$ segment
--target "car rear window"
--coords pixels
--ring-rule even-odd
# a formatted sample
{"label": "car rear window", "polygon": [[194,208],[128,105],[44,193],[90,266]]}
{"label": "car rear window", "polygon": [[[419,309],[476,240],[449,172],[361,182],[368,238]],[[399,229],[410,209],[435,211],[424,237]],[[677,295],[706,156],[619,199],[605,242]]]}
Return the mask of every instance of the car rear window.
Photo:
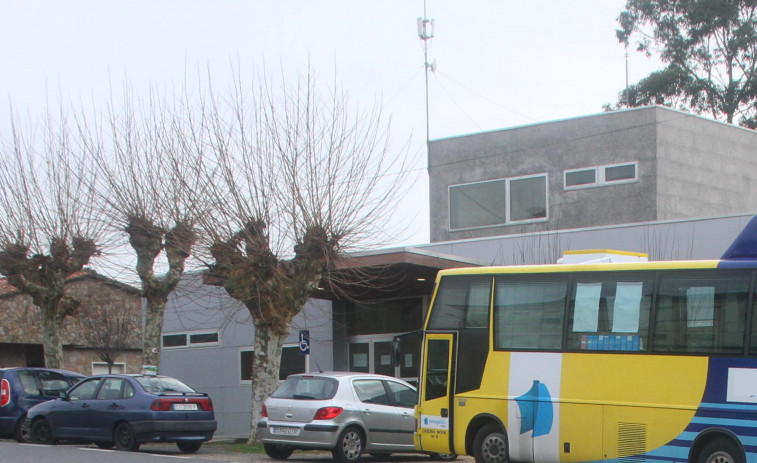
{"label": "car rear window", "polygon": [[174,392],[181,393],[185,392],[189,393],[196,392],[177,379],[168,377],[150,376],[140,376],[135,378],[140,385],[148,392],[155,393],[170,393]]}
{"label": "car rear window", "polygon": [[279,398],[301,400],[322,400],[331,399],[337,391],[338,383],[335,379],[321,377],[299,376],[288,378],[271,396],[275,398]]}

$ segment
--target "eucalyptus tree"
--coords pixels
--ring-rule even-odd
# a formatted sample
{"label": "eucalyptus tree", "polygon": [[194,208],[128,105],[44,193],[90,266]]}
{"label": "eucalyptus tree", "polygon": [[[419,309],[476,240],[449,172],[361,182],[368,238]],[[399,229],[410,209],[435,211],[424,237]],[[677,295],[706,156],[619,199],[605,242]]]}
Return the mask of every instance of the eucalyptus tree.
{"label": "eucalyptus tree", "polygon": [[653,104],[662,104],[699,113],[706,113],[715,118],[753,128],[757,127],[757,3],[753,0],[690,0],[680,1],[658,0],[628,0],[618,19],[621,28],[616,31],[619,41],[627,46],[635,45],[636,49],[649,55],[656,54],[665,65],[664,69],[656,71],[620,93],[617,106],[639,106]]}
{"label": "eucalyptus tree", "polygon": [[100,173],[95,164],[85,156],[74,126],[70,123],[67,111],[61,103],[58,114],[49,114],[35,131],[30,124],[23,128],[11,110],[11,128],[0,140],[0,272],[21,293],[30,296],[34,304],[40,308],[43,325],[43,339],[45,362],[48,367],[57,368],[63,367],[63,353],[61,326],[64,320],[75,313],[80,303],[67,289],[66,281],[86,266],[100,251],[104,235],[101,214],[103,209],[94,187]]}
{"label": "eucalyptus tree", "polygon": [[347,93],[339,89],[320,87],[311,70],[293,81],[282,78],[279,85],[273,85],[269,79],[261,78],[257,86],[246,86],[237,81],[234,91],[222,97],[209,91],[202,111],[207,117],[216,169],[209,196],[213,213],[202,216],[201,225],[208,240],[204,249],[208,251],[209,276],[249,310],[255,330],[252,376],[252,421],[250,441],[257,441],[256,423],[260,418],[260,404],[277,388],[283,343],[290,333],[292,320],[323,282],[332,276],[336,260],[346,252],[379,239],[382,228],[401,196],[406,175],[404,147],[397,153],[390,150],[389,127],[377,106],[367,110],[351,105]]}

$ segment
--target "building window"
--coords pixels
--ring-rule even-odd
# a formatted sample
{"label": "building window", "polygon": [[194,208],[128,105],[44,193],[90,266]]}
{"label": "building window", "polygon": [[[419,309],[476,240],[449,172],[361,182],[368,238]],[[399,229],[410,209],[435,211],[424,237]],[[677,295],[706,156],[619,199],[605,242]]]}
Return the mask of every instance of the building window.
{"label": "building window", "polygon": [[179,333],[175,333],[163,335],[162,340],[162,344],[163,348],[172,348],[195,347],[214,345],[219,344],[219,332],[215,332],[197,331],[199,332]]}
{"label": "building window", "polygon": [[[92,376],[97,375],[108,374],[108,367],[107,363],[103,362],[92,362],[91,366]],[[111,374],[125,374],[125,363],[114,363],[112,367]]]}
{"label": "building window", "polygon": [[[305,373],[305,356],[299,354],[299,345],[290,345],[282,347],[281,363],[279,373],[279,379],[284,381],[290,374]],[[253,350],[240,350],[240,382],[247,383],[251,382],[252,378]]]}
{"label": "building window", "polygon": [[244,382],[250,382],[252,378],[252,372],[253,352],[255,351],[249,350],[241,350],[240,353],[240,380]]}
{"label": "building window", "polygon": [[571,187],[576,187],[597,184],[596,176],[597,172],[595,167],[591,169],[588,169],[572,171],[565,171],[565,184],[566,188]]}
{"label": "building window", "polygon": [[501,179],[449,186],[449,224],[450,230],[455,230],[495,226],[527,221],[542,220],[547,218],[547,174]]}
{"label": "building window", "polygon": [[219,343],[219,336],[217,332],[213,332],[211,333],[205,333],[191,334],[189,337],[190,341],[190,345],[197,344]]}
{"label": "building window", "polygon": [[637,162],[598,166],[564,171],[564,184],[566,190],[604,186],[616,184],[634,182],[638,180],[637,170]]}
{"label": "building window", "polygon": [[305,362],[306,356],[299,353],[299,346],[294,345],[292,346],[284,346],[282,350],[279,378],[281,380],[285,380],[290,374],[305,373]]}
{"label": "building window", "polygon": [[163,336],[163,348],[178,347],[185,347],[187,344],[187,338],[186,334],[172,334]]}
{"label": "building window", "polygon": [[546,174],[541,176],[527,177],[509,180],[509,215],[508,222],[515,222],[546,218],[547,212],[546,206],[547,202],[547,195]]}

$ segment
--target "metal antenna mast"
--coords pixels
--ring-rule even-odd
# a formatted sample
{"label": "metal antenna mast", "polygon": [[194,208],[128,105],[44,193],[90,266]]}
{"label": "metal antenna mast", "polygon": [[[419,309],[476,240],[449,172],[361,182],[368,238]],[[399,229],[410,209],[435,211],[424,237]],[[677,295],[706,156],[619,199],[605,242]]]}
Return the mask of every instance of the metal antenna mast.
{"label": "metal antenna mast", "polygon": [[426,122],[426,136],[427,158],[427,170],[430,170],[430,142],[429,109],[429,86],[428,82],[429,70],[435,71],[435,63],[429,63],[428,56],[428,41],[434,37],[434,19],[430,20],[426,18],[426,1],[424,0],[424,16],[417,18],[418,37],[422,40],[424,55],[425,77],[425,100]]}

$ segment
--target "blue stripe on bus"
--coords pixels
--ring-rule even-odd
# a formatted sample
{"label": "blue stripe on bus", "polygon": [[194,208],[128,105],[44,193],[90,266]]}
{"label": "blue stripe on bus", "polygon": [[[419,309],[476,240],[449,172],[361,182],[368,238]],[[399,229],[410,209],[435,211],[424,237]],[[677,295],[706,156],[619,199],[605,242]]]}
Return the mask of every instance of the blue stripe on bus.
{"label": "blue stripe on bus", "polygon": [[730,411],[733,410],[747,412],[757,412],[757,405],[746,404],[724,403],[702,403],[699,408],[699,411],[703,411],[707,412],[712,411],[721,411],[726,410]]}
{"label": "blue stripe on bus", "polygon": [[747,420],[723,418],[695,416],[691,421],[692,424],[716,425],[720,426],[729,427],[752,428],[757,428],[757,423],[753,420]]}

